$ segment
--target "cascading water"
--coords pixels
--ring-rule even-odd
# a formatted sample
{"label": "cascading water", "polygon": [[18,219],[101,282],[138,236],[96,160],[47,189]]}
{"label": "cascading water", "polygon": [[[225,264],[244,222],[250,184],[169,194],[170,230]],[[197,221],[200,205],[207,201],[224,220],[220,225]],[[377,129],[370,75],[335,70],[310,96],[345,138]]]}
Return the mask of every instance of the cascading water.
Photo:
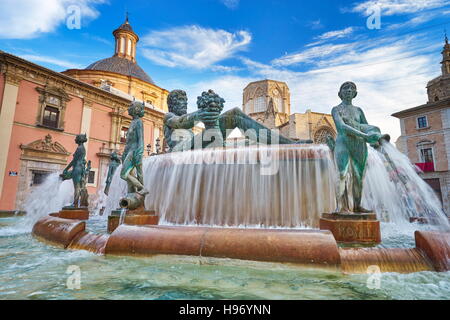
{"label": "cascading water", "polygon": [[425,218],[429,225],[437,227],[443,230],[450,230],[449,221],[443,210],[440,201],[430,186],[417,174],[414,166],[405,155],[400,152],[390,143],[384,142],[379,152],[372,149],[369,151],[368,163],[364,188],[364,194],[363,203],[369,208],[373,208],[377,214],[380,221],[389,222],[396,224],[402,224],[409,223],[409,218],[414,217]]}
{"label": "cascading water", "polygon": [[[325,212],[332,212],[335,208],[335,181],[337,173],[333,157],[328,147],[324,145],[301,146],[295,145],[277,145],[240,148],[198,150],[160,155],[144,159],[144,185],[151,192],[146,198],[145,208],[159,212],[162,224],[235,226],[258,227],[281,227],[292,228],[317,227],[320,215]],[[443,211],[439,200],[427,183],[422,180],[406,156],[402,155],[391,143],[384,143],[381,151],[369,147],[369,153],[363,195],[363,205],[374,210],[377,214],[379,220],[397,225],[410,226],[409,217],[425,217],[430,224],[448,230],[449,226],[448,220]],[[120,177],[120,166],[112,180],[109,196],[106,202],[105,215],[118,208],[119,199],[125,195],[127,190],[126,183]]]}
{"label": "cascading water", "polygon": [[203,150],[157,157],[147,167],[145,177],[147,185],[152,186],[150,195],[146,199],[146,204],[160,213],[162,221],[179,224],[193,224],[231,226],[298,227],[316,226],[321,212],[332,211],[335,205],[333,176],[334,166],[327,148],[323,146],[308,147],[288,146],[261,146],[245,148],[210,150]]}
{"label": "cascading water", "polygon": [[59,174],[61,173],[52,173],[45,179],[41,185],[33,187],[23,203],[23,209],[26,213],[26,216],[16,225],[10,228],[2,228],[0,232],[3,235],[21,233],[26,233],[30,232],[35,222],[44,216],[61,210],[63,206],[70,204],[73,200],[73,184],[71,180],[61,181]]}

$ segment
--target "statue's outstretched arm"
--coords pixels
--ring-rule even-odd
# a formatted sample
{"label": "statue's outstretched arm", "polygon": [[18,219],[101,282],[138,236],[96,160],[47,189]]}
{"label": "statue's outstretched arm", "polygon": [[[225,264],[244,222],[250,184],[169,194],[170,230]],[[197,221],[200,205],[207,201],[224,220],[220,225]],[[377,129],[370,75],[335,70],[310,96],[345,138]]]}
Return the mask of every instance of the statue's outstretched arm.
{"label": "statue's outstretched arm", "polygon": [[333,119],[335,123],[338,132],[350,134],[361,138],[366,139],[368,138],[368,135],[346,124],[345,124],[336,108],[333,108],[332,113]]}
{"label": "statue's outstretched arm", "polygon": [[199,121],[199,112],[198,111],[180,116],[172,115],[173,116],[167,118],[166,121],[166,125],[173,129],[190,129],[194,127],[195,125],[195,121]]}
{"label": "statue's outstretched arm", "polygon": [[[252,129],[256,131],[257,139],[260,140],[259,137],[260,130],[266,130],[268,143],[271,144],[272,140],[276,140],[278,137],[278,143],[283,144],[295,144],[299,142],[290,139],[280,134],[277,134],[273,132],[267,127],[252,118],[246,114],[239,108],[235,108],[226,112],[220,116],[220,127],[222,131],[224,138],[236,127],[240,129],[243,134],[248,130],[252,130]],[[311,142],[309,141],[299,141],[302,142]]]}

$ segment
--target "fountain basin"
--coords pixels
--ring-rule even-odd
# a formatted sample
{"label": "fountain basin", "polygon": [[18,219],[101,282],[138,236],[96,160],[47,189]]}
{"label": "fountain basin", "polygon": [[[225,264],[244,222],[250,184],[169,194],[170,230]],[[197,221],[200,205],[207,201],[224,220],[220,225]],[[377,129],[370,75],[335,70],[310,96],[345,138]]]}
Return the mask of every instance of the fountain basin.
{"label": "fountain basin", "polygon": [[246,229],[228,228],[157,226],[138,226],[120,225],[111,235],[106,246],[105,255],[151,256],[158,254],[171,254],[262,261],[290,263],[338,268],[340,264],[340,257],[337,245],[330,231],[308,230]]}
{"label": "fountain basin", "polygon": [[[159,221],[159,216],[153,211],[146,210],[142,209],[141,210],[127,210],[124,212],[123,223],[130,225],[157,225]],[[122,214],[121,210],[114,210],[108,218],[107,232],[112,233],[120,224],[121,214]]]}
{"label": "fountain basin", "polygon": [[89,212],[88,208],[80,208],[64,207],[62,210],[57,213],[53,213],[49,215],[65,219],[78,220],[88,220],[89,218]]}
{"label": "fountain basin", "polygon": [[47,216],[37,221],[33,228],[32,233],[37,238],[56,246],[60,247],[67,248],[74,238],[80,233],[85,231],[85,222],[76,220],[66,219],[61,218],[52,216]]}
{"label": "fountain basin", "polygon": [[144,257],[158,255],[177,255],[237,259],[270,262],[289,263],[298,265],[337,269],[347,273],[367,273],[370,267],[376,267],[379,272],[394,272],[407,273],[425,271],[450,271],[450,233],[433,231],[415,231],[416,248],[339,248],[333,234],[327,230],[274,229],[201,227],[193,226],[135,225],[122,224],[110,235],[85,232],[85,222],[55,217],[49,215],[39,220],[35,225],[32,232],[35,237],[56,246],[69,249],[86,250],[97,254]]}
{"label": "fountain basin", "polygon": [[434,231],[416,231],[415,234],[416,247],[424,253],[429,259],[431,263],[436,271],[450,271],[450,232],[445,233]]}

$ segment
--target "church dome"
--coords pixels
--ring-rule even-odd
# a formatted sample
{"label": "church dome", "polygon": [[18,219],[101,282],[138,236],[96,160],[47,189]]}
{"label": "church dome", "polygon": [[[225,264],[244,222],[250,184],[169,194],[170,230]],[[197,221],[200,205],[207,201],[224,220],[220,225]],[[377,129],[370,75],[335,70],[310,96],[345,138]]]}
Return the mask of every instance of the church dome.
{"label": "church dome", "polygon": [[103,71],[112,72],[120,74],[127,76],[131,76],[150,83],[154,84],[154,82],[150,76],[136,63],[126,58],[121,57],[117,56],[114,56],[109,58],[103,59],[93,63],[86,68],[86,70],[96,70]]}

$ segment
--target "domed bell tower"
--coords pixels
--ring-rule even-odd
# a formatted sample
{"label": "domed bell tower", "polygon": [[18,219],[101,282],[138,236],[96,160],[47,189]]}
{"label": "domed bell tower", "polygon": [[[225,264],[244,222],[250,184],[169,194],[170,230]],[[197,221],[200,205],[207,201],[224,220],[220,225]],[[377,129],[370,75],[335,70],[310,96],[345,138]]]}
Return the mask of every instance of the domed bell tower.
{"label": "domed bell tower", "polygon": [[128,13],[125,22],[117,29],[112,32],[115,38],[115,52],[114,56],[116,56],[127,59],[135,63],[136,61],[136,46],[139,39],[138,35],[134,32],[128,20]]}

